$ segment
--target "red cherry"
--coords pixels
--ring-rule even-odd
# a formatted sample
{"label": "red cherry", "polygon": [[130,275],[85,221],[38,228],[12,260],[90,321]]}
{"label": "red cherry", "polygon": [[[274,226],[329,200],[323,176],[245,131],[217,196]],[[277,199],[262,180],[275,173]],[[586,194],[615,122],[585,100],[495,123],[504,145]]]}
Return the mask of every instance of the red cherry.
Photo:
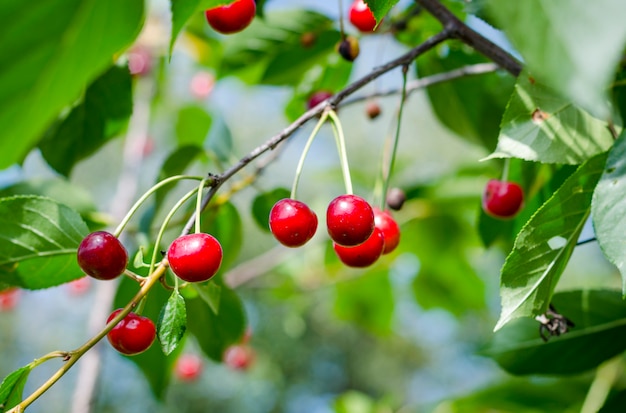
{"label": "red cherry", "polygon": [[376,20],[372,12],[369,8],[367,4],[362,0],[355,0],[352,4],[349,10],[349,19],[352,25],[354,26],[362,32],[369,32],[373,31],[376,26]]}
{"label": "red cherry", "polygon": [[498,218],[511,218],[519,212],[523,204],[524,196],[522,188],[516,183],[492,179],[487,183],[482,200],[482,206],[484,211],[490,216]]}
{"label": "red cherry", "polygon": [[393,251],[398,246],[400,239],[400,229],[397,223],[388,211],[382,211],[378,208],[374,208],[374,215],[375,227],[381,231],[384,239],[385,246],[382,255],[387,254]]}
{"label": "red cherry", "polygon": [[145,75],[149,73],[152,67],[152,55],[150,51],[145,47],[141,46],[137,46],[131,50],[128,54],[128,65],[131,75],[141,76]]}
{"label": "red cherry", "polygon": [[346,194],[337,197],[328,205],[326,218],[328,233],[331,239],[336,243],[343,246],[354,246],[365,242],[370,236],[374,229],[374,215],[373,210],[369,203],[362,198],[355,195],[350,195]]}
{"label": "red cherry", "polygon": [[210,95],[214,87],[215,83],[215,77],[211,73],[207,72],[197,72],[192,78],[190,84],[190,88],[192,95],[198,99],[204,99]]}
{"label": "red cherry", "polygon": [[346,265],[352,267],[361,268],[369,266],[376,262],[382,254],[385,247],[383,232],[379,228],[374,228],[374,230],[370,237],[364,242],[356,246],[350,247],[342,246],[335,243],[333,245],[334,250],[341,261]]}
{"label": "red cherry", "polygon": [[270,212],[269,223],[270,229],[276,239],[282,244],[288,247],[298,247],[303,245],[312,238],[316,231],[318,223],[317,215],[304,203],[293,199],[286,198],[277,202],[272,208]]}
{"label": "red cherry", "polygon": [[240,344],[236,344],[227,348],[224,354],[223,360],[225,364],[232,368],[236,370],[245,370],[249,368],[252,364],[254,362],[255,356],[254,350],[248,345]]}
{"label": "red cherry", "polygon": [[183,354],[177,359],[175,366],[175,373],[176,377],[182,381],[186,381],[188,382],[193,381],[199,378],[202,372],[203,368],[203,363],[202,358],[195,354],[189,353]]}
{"label": "red cherry", "polygon": [[210,26],[215,30],[224,34],[229,34],[239,32],[246,28],[252,21],[256,12],[256,4],[254,0],[237,0],[229,5],[216,7],[205,11],[206,18]]}
{"label": "red cherry", "polygon": [[317,105],[333,96],[331,92],[323,90],[314,93],[310,96],[307,102],[307,109],[311,109],[317,106]]}
{"label": "red cherry", "polygon": [[0,292],[0,311],[10,311],[14,309],[18,303],[21,292],[18,288],[9,288]]}
{"label": "red cherry", "polygon": [[117,237],[105,231],[97,231],[86,236],[79,245],[77,253],[77,260],[80,267],[87,275],[100,280],[110,280],[116,278],[124,272],[128,263],[128,253]]}
{"label": "red cherry", "polygon": [[[111,345],[119,352],[126,355],[134,355],[139,354],[147,350],[156,338],[156,328],[154,324],[150,319],[131,312],[124,318],[107,334],[107,338]],[[118,309],[111,313],[107,320],[107,324],[123,310]]]}
{"label": "red cherry", "polygon": [[206,233],[196,233],[182,236],[173,241],[168,250],[167,257],[170,267],[176,276],[188,282],[201,282],[206,281],[213,277],[219,269],[222,261],[223,253],[222,248],[218,240]]}

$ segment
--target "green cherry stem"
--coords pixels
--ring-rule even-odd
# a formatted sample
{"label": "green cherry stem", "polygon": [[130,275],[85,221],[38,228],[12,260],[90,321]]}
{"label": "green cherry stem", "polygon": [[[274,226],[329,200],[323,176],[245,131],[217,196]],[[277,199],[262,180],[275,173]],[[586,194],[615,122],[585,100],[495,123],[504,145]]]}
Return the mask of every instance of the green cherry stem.
{"label": "green cherry stem", "polygon": [[345,137],[341,125],[341,123],[334,110],[328,110],[328,115],[332,122],[333,130],[335,138],[340,159],[341,166],[346,190],[346,194],[353,194],[353,189],[351,180],[346,148],[345,141]]}
{"label": "green cherry stem", "polygon": [[319,120],[308,138],[299,160],[296,170],[290,196],[291,199],[296,199],[296,194],[305,159],[308,153],[312,143],[314,139],[317,135],[321,127],[328,117],[328,112],[326,109],[322,114]]}
{"label": "green cherry stem", "polygon": [[163,180],[159,182],[153,186],[140,197],[130,209],[113,233],[117,237],[119,237],[121,233],[132,217],[143,203],[154,193],[159,189],[168,184],[174,182],[187,179],[192,180],[203,180],[203,177],[198,176],[180,175],[176,175]]}
{"label": "green cherry stem", "polygon": [[508,181],[509,174],[510,170],[510,158],[505,158],[504,161],[501,179],[502,182]]}
{"label": "green cherry stem", "polygon": [[202,191],[207,181],[207,177],[200,182],[200,183],[197,190],[196,207],[195,212],[196,217],[195,222],[195,230],[196,234],[201,232],[200,217],[202,210]]}
{"label": "green cherry stem", "polygon": [[402,67],[403,81],[400,102],[397,114],[397,123],[394,136],[393,134],[393,144],[391,150],[390,158],[386,170],[383,166],[383,183],[381,201],[381,210],[385,210],[386,199],[390,181],[394,167],[398,146],[400,134],[402,117],[407,95],[407,80],[408,66],[406,65]]}

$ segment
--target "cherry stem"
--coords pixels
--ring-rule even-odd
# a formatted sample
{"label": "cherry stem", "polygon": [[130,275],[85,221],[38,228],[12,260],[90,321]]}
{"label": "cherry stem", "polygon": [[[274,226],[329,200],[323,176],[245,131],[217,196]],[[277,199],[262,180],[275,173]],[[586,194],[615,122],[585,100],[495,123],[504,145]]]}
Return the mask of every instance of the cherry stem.
{"label": "cherry stem", "polygon": [[196,214],[195,225],[195,230],[196,234],[201,232],[200,217],[202,210],[201,206],[202,204],[202,190],[206,184],[207,179],[205,177],[200,183],[197,190],[197,194],[195,214]]}
{"label": "cherry stem", "polygon": [[163,180],[159,182],[153,186],[140,197],[130,209],[113,233],[114,236],[119,237],[121,233],[128,223],[132,217],[143,203],[154,193],[159,189],[168,184],[176,181],[188,179],[193,180],[203,180],[203,178],[198,176],[180,175],[176,175]]}
{"label": "cherry stem", "polygon": [[505,158],[504,161],[501,179],[501,181],[505,182],[508,181],[509,174],[510,170],[510,158]]}
{"label": "cherry stem", "polygon": [[385,209],[386,198],[390,181],[394,167],[398,146],[400,134],[403,110],[407,96],[407,83],[409,66],[405,64],[402,68],[402,73],[403,79],[400,102],[397,114],[397,123],[394,136],[393,137],[393,143],[386,171],[383,164],[383,182],[381,202],[381,210]]}
{"label": "cherry stem", "polygon": [[344,39],[345,37],[344,19],[343,12],[343,4],[342,0],[338,0],[339,12],[339,21],[341,38]]}
{"label": "cherry stem", "polygon": [[293,183],[290,196],[291,199],[296,199],[297,188],[299,182],[303,167],[305,159],[310,149],[312,143],[314,139],[317,135],[321,127],[328,117],[328,111],[324,111],[308,138],[301,155],[297,166]]}
{"label": "cherry stem", "polygon": [[336,142],[345,185],[346,193],[350,195],[353,194],[353,189],[351,180],[344,135],[341,125],[341,123],[334,110],[327,110],[328,115],[332,122],[333,130]]}

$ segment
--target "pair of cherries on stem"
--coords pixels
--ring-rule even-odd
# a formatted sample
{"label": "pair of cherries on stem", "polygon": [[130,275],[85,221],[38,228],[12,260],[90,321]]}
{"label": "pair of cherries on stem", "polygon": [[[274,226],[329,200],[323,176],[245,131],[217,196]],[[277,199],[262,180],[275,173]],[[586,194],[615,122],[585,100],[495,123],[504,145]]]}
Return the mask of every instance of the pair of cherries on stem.
{"label": "pair of cherries on stem", "polygon": [[[333,199],[327,209],[326,221],[328,233],[333,242],[333,247],[340,260],[345,264],[352,267],[366,267],[373,264],[382,255],[393,251],[399,243],[400,231],[398,225],[388,212],[371,207],[369,203],[362,198],[355,195],[347,194]],[[290,247],[300,247],[310,240],[315,233],[318,223],[317,215],[303,202],[289,198],[278,201],[272,208],[269,221],[270,229],[276,239],[284,245]]]}

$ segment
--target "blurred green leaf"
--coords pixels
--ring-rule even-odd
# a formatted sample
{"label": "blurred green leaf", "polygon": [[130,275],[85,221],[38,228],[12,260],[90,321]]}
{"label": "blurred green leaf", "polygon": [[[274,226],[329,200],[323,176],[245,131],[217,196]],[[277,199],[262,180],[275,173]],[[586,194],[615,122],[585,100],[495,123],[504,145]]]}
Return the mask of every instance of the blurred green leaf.
{"label": "blurred green leaf", "polygon": [[175,289],[160,313],[158,320],[158,337],[164,354],[169,355],[176,349],[182,339],[186,329],[186,321],[187,317],[186,312],[185,301],[178,291]]}
{"label": "blurred green leaf", "polygon": [[[479,143],[489,150],[494,150],[498,136],[500,120],[503,114],[514,85],[514,78],[508,75],[500,73],[490,73],[477,76],[468,76],[431,86],[426,89],[432,106],[439,120],[447,127],[459,135]],[[460,43],[446,44],[447,49],[445,55],[427,54],[417,60],[417,71],[419,76],[423,77],[445,72],[468,65],[485,62],[484,58],[473,51],[469,50]]]}
{"label": "blurred green leaf", "polygon": [[0,412],[5,412],[21,402],[24,388],[29,375],[32,369],[29,364],[16,370],[6,376],[0,385]]}
{"label": "blurred green leaf", "polygon": [[574,291],[555,294],[551,302],[558,312],[572,321],[575,325],[570,331],[560,336],[551,338],[546,343],[539,337],[539,323],[531,319],[515,320],[494,334],[493,340],[485,353],[496,360],[501,367],[513,374],[558,374],[562,375],[579,373],[596,367],[601,363],[626,350],[626,342],[620,338],[626,334],[626,304],[618,291]]}
{"label": "blurred green leaf", "polygon": [[217,315],[219,311],[221,294],[222,289],[220,285],[214,281],[210,281],[207,283],[201,283],[203,284],[195,283],[191,285],[197,293],[199,297],[203,299],[209,306],[213,312]]}
{"label": "blurred green leaf", "polygon": [[[127,67],[112,66],[109,70],[102,75],[88,87],[81,103],[74,107],[66,117],[55,124],[47,131],[39,145],[42,154],[46,160],[55,170],[63,175],[68,176],[76,164],[94,153],[109,140],[119,132],[120,121],[128,119],[132,112],[132,88],[131,75]],[[115,127],[108,127],[114,123]]]}
{"label": "blurred green leaf", "polygon": [[3,52],[0,58],[0,122],[3,126],[3,136],[12,138],[0,140],[0,169],[22,160],[28,151],[34,146],[41,135],[63,108],[71,104],[89,84],[111,64],[114,56],[130,44],[138,34],[143,21],[144,0],[49,0],[28,5],[20,0],[5,0],[0,7],[0,25],[3,29],[3,34],[0,38],[0,48]]}
{"label": "blurred green leaf", "polygon": [[245,331],[246,319],[242,302],[235,292],[225,286],[221,285],[221,295],[219,305],[219,310],[216,314],[202,298],[189,299],[187,303],[188,317],[188,331],[195,336],[199,345],[204,353],[213,360],[221,362],[224,351],[232,344],[237,343]]}
{"label": "blurred green leaf", "polygon": [[220,161],[225,162],[229,162],[232,160],[233,152],[233,138],[230,129],[222,117],[218,117],[212,127],[208,137],[208,142],[206,147],[215,154]]}
{"label": "blurred green leaf", "polygon": [[604,254],[618,269],[622,275],[623,292],[626,296],[626,252],[623,247],[623,242],[626,226],[626,132],[623,132],[610,151],[604,170],[593,194],[591,213],[596,237]]}
{"label": "blurred green leaf", "polygon": [[284,188],[275,188],[273,190],[258,194],[254,199],[252,205],[252,212],[254,220],[262,230],[269,232],[269,218],[270,212],[275,203],[282,199],[290,197],[290,191]]}
{"label": "blurred green leaf", "polygon": [[[179,147],[169,154],[161,166],[157,180],[159,182],[170,177],[177,175],[182,175],[193,162],[202,157],[204,151],[200,146],[193,145]],[[175,187],[176,183],[170,183],[157,190],[155,197],[155,203],[159,208],[169,192]]]}
{"label": "blurred green leaf", "polygon": [[555,287],[569,259],[590,212],[592,193],[601,175],[607,154],[601,154],[589,160],[570,176],[546,203],[539,209],[522,229],[516,239],[513,251],[508,256],[502,269],[500,291],[502,302],[502,312],[494,330],[499,329],[514,318],[534,316],[543,313],[547,310]]}
{"label": "blurred green leaf", "polygon": [[211,208],[204,212],[201,218],[201,231],[213,235],[221,244],[223,251],[223,258],[220,271],[223,271],[231,266],[239,254],[242,245],[243,233],[243,228],[241,218],[235,206],[232,203],[228,202],[216,208]]}
{"label": "blurred green leaf", "polygon": [[177,142],[180,147],[191,146],[203,147],[205,141],[208,135],[212,122],[212,118],[202,106],[194,105],[188,105],[183,107],[179,110],[176,125],[176,130]]}
{"label": "blurred green leaf", "polygon": [[618,392],[609,396],[606,402],[602,407],[597,413],[621,413],[626,403],[626,390],[622,390]]}
{"label": "blurred green leaf", "polygon": [[2,220],[0,227],[0,281],[27,289],[38,289],[52,287],[84,276],[76,261],[76,249],[89,230],[79,214],[68,207],[48,198],[36,196],[16,196],[0,199],[0,216]]}
{"label": "blurred green leaf", "polygon": [[[550,85],[560,94],[601,118],[606,118],[610,115],[607,103],[607,90],[626,43],[626,27],[622,23],[621,17],[626,13],[626,3],[619,0],[599,0],[594,2],[578,1],[529,0],[525,1],[509,0],[489,0],[490,11],[522,56],[529,70],[537,79]],[[585,29],[582,36],[581,28]]]}
{"label": "blurred green leaf", "polygon": [[593,156],[610,148],[613,143],[613,138],[605,122],[595,118],[579,108],[555,95],[552,91],[523,73],[519,78],[512,96],[502,120],[501,129],[496,150],[489,158],[516,157],[531,161],[566,164],[580,164]]}
{"label": "blurred green leaf", "polygon": [[364,272],[356,278],[350,280],[337,283],[335,289],[335,296],[334,311],[339,318],[350,321],[375,334],[386,335],[391,332],[391,324],[395,305],[391,283],[389,279],[388,271],[384,268],[375,267]]}

